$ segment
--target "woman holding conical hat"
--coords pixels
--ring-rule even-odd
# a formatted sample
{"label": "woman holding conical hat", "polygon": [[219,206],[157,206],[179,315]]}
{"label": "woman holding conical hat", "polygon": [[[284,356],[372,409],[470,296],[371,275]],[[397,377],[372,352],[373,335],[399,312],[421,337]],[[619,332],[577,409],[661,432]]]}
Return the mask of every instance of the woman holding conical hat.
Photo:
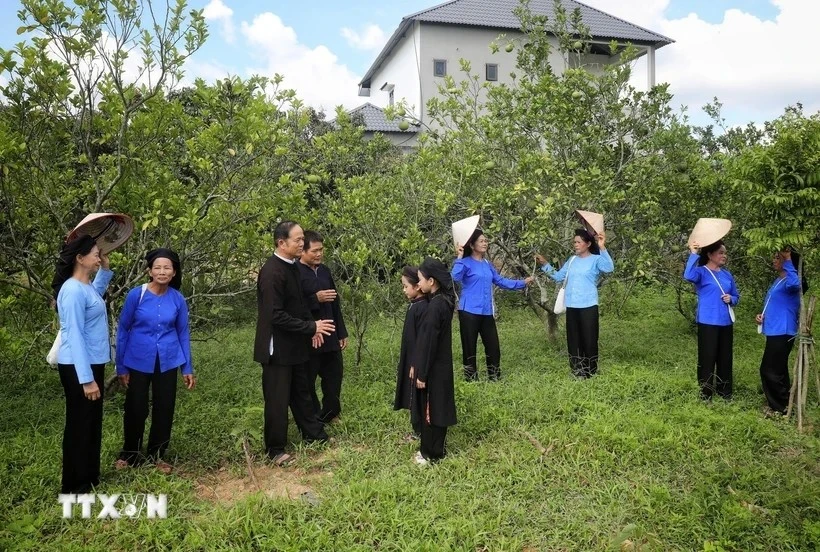
{"label": "woman holding conical hat", "polygon": [[535,258],[545,273],[557,282],[565,282],[566,326],[567,347],[572,374],[579,378],[588,378],[596,374],[598,369],[598,338],[599,334],[598,281],[602,273],[611,273],[614,269],[614,263],[605,246],[606,238],[603,226],[603,216],[597,213],[578,211],[576,213],[586,228],[578,228],[574,233],[573,244],[574,254],[557,271],[541,254],[536,254]]}
{"label": "woman holding conical hat", "polygon": [[459,236],[457,228],[454,224],[454,236],[456,243],[457,255],[451,274],[454,281],[460,283],[462,287],[458,303],[459,326],[462,346],[464,376],[469,381],[476,381],[478,377],[476,362],[478,337],[480,336],[485,350],[488,375],[489,380],[494,381],[500,379],[500,347],[495,319],[495,305],[493,297],[493,285],[506,290],[521,290],[532,282],[532,277],[518,280],[505,278],[500,275],[492,263],[486,258],[489,242],[481,229],[477,227],[478,217],[473,217],[460,222],[470,221],[472,225],[470,231]]}
{"label": "woman holding conical hat", "polygon": [[722,239],[731,227],[731,222],[725,219],[702,219],[697,222],[688,242],[690,253],[683,276],[688,281],[694,284],[698,300],[696,319],[698,327],[698,352],[697,375],[703,400],[710,400],[715,393],[728,400],[732,395],[733,333],[734,313],[733,306],[739,302],[739,293],[733,276],[725,267],[727,260],[727,249]]}
{"label": "woman holding conical hat", "polygon": [[188,309],[185,299],[180,291],[182,268],[178,254],[170,249],[160,248],[150,251],[145,257],[150,282],[134,288],[128,293],[120,316],[117,334],[116,370],[121,383],[127,388],[123,417],[124,443],[115,467],[119,469],[143,463],[142,448],[145,424],[149,411],[149,389],[151,394],[151,427],[147,444],[146,457],[165,473],[171,472],[171,465],[162,459],[169,444],[175,407],[177,380],[180,371],[187,390],[193,389],[195,385],[191,358]]}
{"label": "woman holding conical hat", "polygon": [[760,374],[763,390],[767,401],[766,414],[786,414],[791,388],[789,374],[789,356],[799,329],[800,295],[808,290],[808,285],[804,277],[801,282],[798,272],[800,255],[789,246],[773,255],[772,266],[777,274],[764,299],[762,312],[756,316],[759,332],[765,336],[766,342],[760,369]]}
{"label": "woman holding conical hat", "polygon": [[95,213],[88,216],[70,232],[61,249],[52,283],[60,324],[60,345],[57,355],[57,364],[66,400],[66,413],[63,437],[62,479],[61,492],[72,494],[88,493],[99,484],[103,410],[102,402],[104,391],[104,367],[110,360],[109,329],[104,294],[114,274],[109,268],[108,253],[125,242],[134,228],[129,216],[121,214]]}
{"label": "woman holding conical hat", "polygon": [[61,493],[74,494],[90,493],[99,483],[103,411],[102,402],[104,387],[104,366],[110,359],[110,347],[106,307],[103,296],[113,276],[107,255],[101,255],[93,237],[81,236],[64,244],[61,250],[52,287],[55,293],[60,323],[61,343],[57,359],[60,379],[66,397],[66,411],[62,447],[63,452]]}

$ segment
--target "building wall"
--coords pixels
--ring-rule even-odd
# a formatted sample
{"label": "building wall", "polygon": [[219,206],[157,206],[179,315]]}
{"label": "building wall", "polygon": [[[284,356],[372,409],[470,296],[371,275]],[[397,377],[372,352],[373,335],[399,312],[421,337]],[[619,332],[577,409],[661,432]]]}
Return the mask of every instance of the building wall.
{"label": "building wall", "polygon": [[[426,110],[426,104],[429,99],[439,94],[438,86],[444,84],[444,77],[434,77],[434,60],[442,59],[447,61],[447,73],[458,83],[465,80],[465,74],[461,71],[460,58],[469,61],[471,65],[470,75],[479,75],[481,84],[485,82],[485,64],[498,64],[498,79],[494,84],[513,84],[511,72],[521,73],[516,67],[517,49],[520,45],[524,34],[519,31],[505,31],[505,39],[497,40],[502,30],[463,26],[423,23],[420,26],[421,43],[420,58],[421,90],[421,102],[425,107],[421,118],[423,123],[430,124]],[[611,62],[609,55],[585,55],[582,62],[589,65],[589,70],[596,71],[598,66]],[[565,67],[565,63],[557,49],[557,39],[552,39],[556,49],[550,54],[550,64],[557,69]],[[508,41],[514,41],[516,49],[507,53],[504,48]],[[494,41],[498,43],[500,50],[494,54],[490,51],[490,44]]]}
{"label": "building wall", "polygon": [[421,101],[419,68],[418,61],[420,57],[419,53],[421,44],[419,23],[415,22],[408,30],[404,37],[396,46],[391,54],[376,71],[371,80],[370,97],[369,102],[380,107],[387,107],[389,103],[389,93],[379,89],[387,82],[395,85],[394,92],[395,103],[405,100],[413,114],[418,117],[421,113]]}
{"label": "building wall", "polygon": [[[411,132],[402,133],[398,132],[378,132],[383,136],[389,140],[393,145],[399,147],[403,152],[411,151],[417,146],[417,132]],[[366,131],[364,137],[365,140],[369,140],[373,138],[376,133],[370,131]]]}

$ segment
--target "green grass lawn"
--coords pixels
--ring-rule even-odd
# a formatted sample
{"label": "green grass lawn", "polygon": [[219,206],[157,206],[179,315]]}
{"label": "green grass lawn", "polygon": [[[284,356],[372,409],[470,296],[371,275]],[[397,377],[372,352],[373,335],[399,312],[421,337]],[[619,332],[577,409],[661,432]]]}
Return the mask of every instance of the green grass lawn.
{"label": "green grass lawn", "polygon": [[[194,353],[199,382],[193,393],[180,388],[171,450],[177,470],[168,477],[149,467],[117,472],[112,467],[121,443],[123,393],[106,400],[101,493],[168,493],[168,519],[64,520],[57,502],[64,403],[57,373],[38,361],[2,376],[0,421],[0,549],[63,550],[429,550],[555,551],[560,550],[820,550],[820,411],[814,386],[810,391],[812,427],[799,436],[792,420],[763,419],[758,368],[764,340],[755,333],[752,304],[741,306],[735,340],[735,400],[700,403],[695,380],[696,339],[682,317],[671,309],[672,299],[645,294],[629,301],[617,316],[607,301],[602,308],[601,373],[587,382],[571,379],[562,344],[548,344],[539,321],[529,312],[505,305],[500,322],[503,381],[455,384],[459,422],[448,434],[449,457],[438,465],[421,469],[410,460],[417,446],[401,442],[409,427],[408,413],[391,410],[402,316],[377,321],[370,336],[363,365],[355,367],[348,355],[343,394],[343,420],[328,430],[337,440],[331,446],[302,448],[292,423],[290,432],[299,461],[286,469],[270,468],[257,458],[253,469],[263,493],[248,478],[241,436],[248,436],[253,454],[261,455],[262,400],[260,367],[251,360],[252,327],[241,327],[195,345]],[[454,338],[455,369],[460,377],[460,347]]]}

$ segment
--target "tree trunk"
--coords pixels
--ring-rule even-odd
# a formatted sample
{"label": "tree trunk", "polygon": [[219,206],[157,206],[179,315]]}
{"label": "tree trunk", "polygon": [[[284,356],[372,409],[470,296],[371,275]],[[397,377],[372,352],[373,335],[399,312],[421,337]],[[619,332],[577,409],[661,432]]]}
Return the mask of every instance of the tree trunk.
{"label": "tree trunk", "polygon": [[528,298],[528,302],[530,307],[536,315],[543,321],[547,337],[550,343],[557,343],[558,316],[541,303],[535,300],[531,294]]}

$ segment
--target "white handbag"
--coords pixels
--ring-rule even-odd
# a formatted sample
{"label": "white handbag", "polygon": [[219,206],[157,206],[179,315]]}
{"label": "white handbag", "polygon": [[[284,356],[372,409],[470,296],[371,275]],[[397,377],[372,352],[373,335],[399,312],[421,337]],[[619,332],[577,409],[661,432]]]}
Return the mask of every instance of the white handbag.
{"label": "white handbag", "polygon": [[566,311],[565,298],[565,288],[563,285],[559,290],[556,298],[554,308],[553,310],[554,314],[561,314]]}
{"label": "white handbag", "polygon": [[[726,303],[728,309],[731,322],[735,324],[736,318],[735,313],[733,308],[731,304]],[[722,295],[726,294],[721,285],[715,274],[711,270],[707,268],[708,271],[713,278],[717,284],[720,290]]]}
{"label": "white handbag", "polygon": [[566,312],[565,291],[567,281],[571,264],[575,257],[574,255],[570,260],[567,268],[567,272],[565,276],[561,287],[560,288],[556,297],[555,304],[553,310],[554,314],[561,314]]}
{"label": "white handbag", "polygon": [[46,357],[47,363],[52,366],[56,366],[58,363],[57,359],[59,350],[61,345],[61,332],[62,331],[58,330],[56,337]]}

